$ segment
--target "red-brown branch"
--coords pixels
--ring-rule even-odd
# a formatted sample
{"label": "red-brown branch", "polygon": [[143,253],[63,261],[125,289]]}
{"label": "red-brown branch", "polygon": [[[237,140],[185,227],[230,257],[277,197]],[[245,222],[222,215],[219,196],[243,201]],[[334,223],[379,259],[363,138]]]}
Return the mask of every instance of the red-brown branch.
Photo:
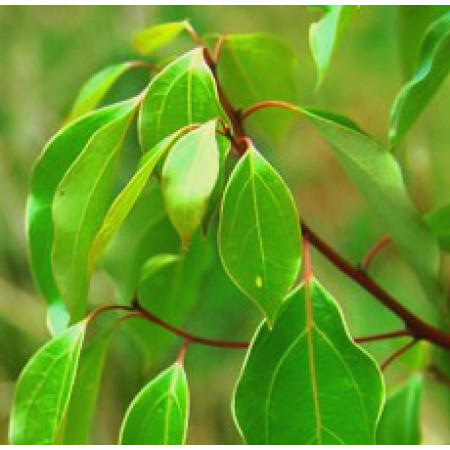
{"label": "red-brown branch", "polygon": [[417,343],[417,339],[413,339],[407,344],[403,346],[395,352],[390,356],[383,362],[380,365],[381,370],[383,371],[395,360],[401,356],[405,353]]}
{"label": "red-brown branch", "polygon": [[383,236],[379,241],[374,244],[372,248],[368,251],[366,255],[362,261],[360,265],[360,268],[365,271],[367,271],[369,267],[373,260],[380,251],[389,245],[392,241],[391,237],[387,236]]}
{"label": "red-brown branch", "polygon": [[401,337],[411,336],[411,332],[408,330],[402,330],[398,331],[385,333],[382,333],[373,335],[357,337],[352,340],[357,343],[364,343],[377,341]]}

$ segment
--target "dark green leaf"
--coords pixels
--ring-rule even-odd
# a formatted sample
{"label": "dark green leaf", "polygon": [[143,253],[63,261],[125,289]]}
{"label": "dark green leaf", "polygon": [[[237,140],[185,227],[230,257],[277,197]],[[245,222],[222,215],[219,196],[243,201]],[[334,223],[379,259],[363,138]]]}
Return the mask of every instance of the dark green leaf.
{"label": "dark green leaf", "polygon": [[215,136],[216,132],[216,120],[213,120],[188,133],[176,142],[166,158],[162,173],[162,190],[166,208],[170,219],[180,235],[183,243],[183,247],[187,248],[193,234],[199,227],[206,212],[208,201],[215,186],[219,175],[219,152]]}
{"label": "dark green leaf", "polygon": [[421,45],[418,61],[415,68],[413,77],[402,87],[395,100],[391,109],[390,139],[395,146],[405,135],[413,124],[418,118],[435,94],[446,77],[450,69],[450,11],[449,11],[433,22],[427,30]]}
{"label": "dark green leaf", "polygon": [[[259,34],[247,34],[245,35],[229,35],[223,40],[217,65],[217,72],[220,83],[235,108],[244,108],[260,101],[271,100],[297,101],[296,58],[290,48],[276,38],[269,35]],[[254,119],[249,120],[274,139],[279,138],[284,134],[290,118],[279,111],[263,111]]]}
{"label": "dark green leaf", "polygon": [[197,48],[183,55],[164,68],[149,84],[146,95],[141,107],[139,117],[139,131],[141,147],[145,151],[153,147],[163,139],[172,133],[188,125],[205,122],[215,118],[224,116],[218,101],[216,86],[211,72],[203,58],[203,49]]}
{"label": "dark green leaf", "polygon": [[57,187],[70,167],[86,146],[93,135],[106,125],[123,116],[129,109],[129,104],[121,103],[100,110],[87,115],[66,126],[53,137],[45,147],[34,168],[31,183],[31,190],[27,205],[27,231],[31,263],[38,286],[48,303],[49,313],[49,328],[52,333],[59,333],[65,329],[69,321],[69,316],[56,284],[52,270],[51,255],[54,238],[54,232],[51,208]]}
{"label": "dark green leaf", "polygon": [[425,216],[425,220],[437,238],[442,249],[450,252],[450,204],[445,204],[435,209],[429,213]]}
{"label": "dark green leaf", "polygon": [[52,214],[55,227],[55,236],[52,255],[53,269],[56,281],[63,300],[76,317],[84,312],[89,283],[88,262],[90,247],[95,235],[100,227],[109,204],[115,175],[115,171],[123,139],[138,102],[134,99],[125,102],[126,106],[121,116],[104,126],[92,137],[76,160],[65,174],[56,191],[52,207]]}
{"label": "dark green leaf", "polygon": [[82,115],[94,109],[99,103],[115,82],[127,71],[136,65],[136,63],[130,62],[126,62],[110,66],[93,75],[85,84],[82,88],[76,100],[69,116],[69,120],[73,120]]}
{"label": "dark green leaf", "polygon": [[420,418],[420,409],[423,381],[421,375],[416,375],[398,390],[388,397],[377,429],[377,444],[382,445],[417,445],[421,443]]}
{"label": "dark green leaf", "polygon": [[60,430],[69,402],[74,382],[85,331],[86,322],[82,322],[69,328],[65,332],[42,347],[29,361],[22,372],[17,383],[10,423],[10,444],[56,444],[60,435]]}
{"label": "dark green leaf", "polygon": [[381,410],[384,392],[382,378],[374,360],[353,342],[347,330],[341,313],[334,299],[317,281],[313,280],[294,291],[286,300],[272,330],[264,322],[252,342],[234,397],[234,414],[242,434],[248,444],[375,444],[375,429]]}
{"label": "dark green leaf", "polygon": [[300,233],[296,208],[291,193],[279,175],[261,155],[251,146],[234,169],[224,193],[221,210],[219,230],[219,248],[223,264],[231,279],[246,295],[256,303],[268,320],[271,325],[284,298],[296,279],[300,266]]}
{"label": "dark green leaf", "polygon": [[125,415],[120,434],[120,445],[161,445],[165,444],[174,445],[184,444],[186,439],[189,409],[188,387],[185,373],[181,364],[176,363],[145,386],[143,390],[136,396]]}
{"label": "dark green leaf", "polygon": [[348,5],[344,6],[338,5],[331,5],[326,7],[323,17],[317,22],[311,24],[309,34],[310,47],[317,70],[318,75],[317,80],[317,87],[321,84],[327,71],[336,45],[354,13],[359,8],[356,6]]}

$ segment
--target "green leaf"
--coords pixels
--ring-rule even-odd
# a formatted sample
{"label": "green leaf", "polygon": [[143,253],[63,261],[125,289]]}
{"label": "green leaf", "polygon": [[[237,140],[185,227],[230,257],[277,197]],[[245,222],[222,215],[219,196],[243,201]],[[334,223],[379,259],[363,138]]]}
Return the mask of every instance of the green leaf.
{"label": "green leaf", "polygon": [[56,285],[52,269],[51,255],[54,238],[54,231],[51,208],[57,187],[66,173],[94,135],[103,127],[123,116],[129,109],[129,105],[125,102],[98,110],[71,123],[60,130],[48,143],[37,161],[32,174],[31,188],[26,211],[27,232],[31,264],[37,284],[48,304],[49,327],[52,334],[58,334],[65,329],[69,321],[69,315]]}
{"label": "green leaf", "polygon": [[55,228],[55,236],[52,255],[53,269],[56,281],[62,298],[76,318],[84,313],[89,282],[88,259],[91,243],[101,225],[110,201],[117,163],[122,141],[129,125],[137,104],[136,99],[124,102],[123,114],[103,127],[92,137],[76,160],[65,174],[56,191],[52,207],[52,211]]}
{"label": "green leaf", "polygon": [[[222,42],[217,63],[217,72],[220,83],[234,107],[238,109],[244,108],[261,101],[270,100],[297,101],[297,89],[296,58],[291,49],[282,42],[273,36],[261,34],[245,34],[243,35],[227,35]],[[249,121],[274,139],[279,139],[286,130],[290,120],[283,112],[265,110]]]}
{"label": "green leaf", "polygon": [[311,24],[309,32],[309,41],[312,54],[317,70],[318,75],[317,80],[317,87],[322,83],[326,72],[329,66],[333,52],[341,36],[353,15],[358,8],[358,6],[349,5],[345,6],[337,5],[331,5],[326,7],[323,17],[317,22]]}
{"label": "green leaf", "polygon": [[23,370],[16,385],[15,397],[11,414],[9,435],[11,444],[17,445],[44,444],[53,444],[58,443],[60,429],[69,403],[85,332],[86,322],[82,322],[69,328],[63,333],[49,342],[36,353],[29,361]]}
{"label": "green leaf", "polygon": [[91,426],[95,411],[105,359],[111,335],[111,330],[109,329],[95,336],[93,340],[86,346],[82,350],[76,377],[66,415],[64,426],[64,432],[63,445],[84,445],[88,443]]}
{"label": "green leaf", "polygon": [[437,238],[439,242],[441,249],[450,252],[450,204],[445,204],[433,210],[427,214],[424,218],[427,223]]}
{"label": "green leaf", "polygon": [[340,310],[335,300],[317,281],[313,280],[294,291],[286,300],[272,330],[263,322],[252,342],[235,392],[233,407],[235,418],[242,434],[248,444],[375,444],[375,429],[381,410],[384,394],[382,378],[375,362],[363,349],[353,343],[346,327]]}
{"label": "green leaf", "polygon": [[402,87],[395,100],[391,109],[391,115],[390,138],[393,145],[397,145],[418,118],[435,94],[446,77],[450,69],[450,10],[429,26],[423,39],[413,77]]}
{"label": "green leaf", "polygon": [[412,378],[398,390],[388,397],[377,429],[377,444],[382,445],[419,445],[421,442],[420,419],[420,407],[423,384],[423,379],[419,374]]}
{"label": "green leaf", "polygon": [[133,38],[133,46],[136,51],[143,55],[147,55],[154,52],[172,41],[179,36],[182,31],[188,31],[191,27],[188,21],[183,21],[181,22],[174,22],[161,24],[147,28],[137,33]]}
{"label": "green leaf", "polygon": [[258,305],[271,326],[284,298],[296,279],[300,266],[300,232],[297,212],[291,193],[279,175],[254,147],[250,147],[236,166],[227,184],[222,202],[218,237],[220,254],[224,266],[230,277],[243,292]]}
{"label": "green leaf", "polygon": [[118,230],[141,194],[157,164],[163,156],[174,144],[178,138],[188,131],[185,129],[181,129],[171,135],[156,145],[142,157],[137,170],[131,179],[116,198],[110,207],[106,214],[101,227],[97,233],[91,245],[89,257],[89,273],[91,273],[98,258],[111,239]]}
{"label": "green leaf", "polygon": [[150,83],[139,113],[139,131],[141,147],[145,151],[151,148],[173,132],[188,125],[205,122],[218,117],[224,117],[218,99],[216,86],[212,74],[203,57],[203,49],[197,48],[183,55],[165,67]]}
{"label": "green leaf", "polygon": [[180,255],[172,254],[158,254],[158,255],[150,257],[143,266],[141,270],[140,283],[141,284],[156,273],[167,266],[179,261],[180,259]]}
{"label": "green leaf", "polygon": [[217,181],[219,173],[219,152],[215,136],[216,132],[216,120],[212,120],[182,137],[171,149],[165,161],[162,172],[162,191],[166,209],[173,224],[182,239],[183,247],[188,248],[193,233],[197,230],[203,219],[208,205],[208,201]]}
{"label": "green leaf", "polygon": [[134,399],[126,413],[120,432],[120,445],[161,445],[165,444],[174,445],[184,444],[186,439],[189,409],[188,387],[185,373],[181,364],[175,363],[146,385]]}
{"label": "green leaf", "polygon": [[126,62],[107,67],[95,74],[84,84],[75,102],[68,119],[70,121],[94,109],[99,103],[112,86],[124,73],[139,64],[138,63]]}

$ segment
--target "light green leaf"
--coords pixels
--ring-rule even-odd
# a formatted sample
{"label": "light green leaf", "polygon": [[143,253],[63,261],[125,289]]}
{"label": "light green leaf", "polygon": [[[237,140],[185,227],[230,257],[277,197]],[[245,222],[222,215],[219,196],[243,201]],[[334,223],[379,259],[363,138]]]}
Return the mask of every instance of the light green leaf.
{"label": "light green leaf", "polygon": [[141,147],[145,151],[151,148],[173,132],[188,125],[205,122],[218,117],[224,117],[218,99],[216,86],[212,74],[203,57],[203,49],[197,48],[183,55],[165,67],[150,83],[139,113],[139,131]]}
{"label": "light green leaf", "polygon": [[69,315],[57,287],[52,270],[51,254],[54,238],[54,231],[51,208],[57,187],[66,173],[92,137],[103,127],[123,116],[129,109],[129,105],[125,102],[98,110],[71,123],[60,130],[48,143],[37,161],[33,171],[30,194],[28,199],[26,212],[27,232],[31,264],[38,287],[47,300],[49,311],[49,327],[52,334],[58,334],[65,329],[69,321]]}
{"label": "light green leaf", "polygon": [[175,363],[146,385],[140,393],[134,399],[126,413],[120,432],[120,445],[136,445],[140,444],[147,445],[179,445],[185,443],[187,431],[189,408],[188,387],[185,373],[181,364]]}
{"label": "light green leaf", "polygon": [[384,389],[381,375],[374,360],[352,341],[344,322],[341,312],[335,300],[317,281],[313,280],[294,291],[285,301],[271,331],[264,321],[252,342],[235,392],[233,407],[235,418],[242,434],[248,444],[375,444],[375,429],[381,410],[384,394]]}
{"label": "light green leaf", "polygon": [[149,27],[137,33],[133,38],[133,46],[136,51],[143,55],[146,55],[154,52],[172,41],[179,36],[182,31],[188,31],[191,27],[188,21],[183,21],[181,22],[177,22],[165,23]]}
{"label": "light green leaf", "polygon": [[83,445],[88,444],[90,431],[97,401],[104,364],[111,335],[111,328],[95,336],[91,342],[83,348],[81,355],[70,402],[68,406],[64,426],[64,430],[63,445]]}
{"label": "light green leaf", "polygon": [[89,273],[91,273],[98,258],[103,250],[120,227],[141,194],[157,164],[165,153],[167,152],[180,136],[187,132],[187,129],[181,129],[171,135],[156,145],[142,157],[136,172],[114,201],[107,212],[100,229],[97,233],[91,245],[89,256]]}
{"label": "light green leaf", "polygon": [[437,238],[439,242],[441,249],[450,252],[450,204],[445,204],[433,210],[427,214],[424,218],[427,223]]}
{"label": "light green leaf", "polygon": [[158,255],[150,257],[143,266],[141,270],[140,284],[147,280],[150,277],[160,270],[167,266],[179,261],[180,259],[180,255],[172,254],[158,254]]}
{"label": "light green leaf", "polygon": [[343,6],[339,5],[331,5],[327,6],[323,17],[317,22],[310,25],[309,36],[310,46],[313,58],[316,65],[318,75],[317,80],[317,87],[321,84],[327,71],[336,45],[354,13],[358,8],[358,6],[350,5]]}
{"label": "light green leaf", "polygon": [[187,248],[193,234],[201,223],[206,212],[208,201],[217,181],[219,173],[219,152],[215,136],[216,132],[216,120],[212,120],[187,134],[178,141],[169,152],[162,170],[162,191],[166,209],[173,224],[182,239],[183,247]]}
{"label": "light green leaf", "polygon": [[100,227],[109,204],[121,144],[137,105],[136,98],[125,102],[123,114],[100,129],[90,140],[64,176],[56,191],[52,207],[52,211],[55,228],[55,236],[52,255],[53,269],[56,281],[62,297],[75,317],[83,314],[89,285],[88,258],[91,244],[94,237]]}
{"label": "light green leaf", "polygon": [[[273,36],[261,34],[245,34],[243,35],[227,35],[222,42],[220,53],[217,63],[217,72],[220,83],[234,107],[238,109],[244,108],[261,101],[270,100],[297,101],[297,90],[296,59],[294,54],[289,47]],[[270,111],[266,110],[250,121],[271,137],[277,139],[281,138],[291,119],[281,111]]]}
{"label": "light green leaf", "polygon": [[70,121],[94,109],[99,103],[112,86],[124,73],[139,64],[138,63],[126,62],[107,67],[92,76],[83,86],[75,102],[68,119]]}
{"label": "light green leaf", "polygon": [[64,333],[49,342],[36,353],[29,361],[23,370],[16,385],[15,397],[11,414],[9,434],[11,444],[17,445],[44,444],[53,444],[58,443],[60,431],[69,402],[74,382],[85,331],[86,321],[69,327]]}
{"label": "light green leaf", "polygon": [[423,379],[419,374],[412,378],[398,390],[388,397],[377,429],[377,445],[419,445],[421,442],[420,419],[420,408],[423,383]]}
{"label": "light green leaf", "polygon": [[231,279],[246,295],[256,303],[266,317],[271,326],[284,298],[296,279],[300,266],[300,232],[297,212],[291,193],[279,175],[254,147],[250,147],[236,166],[227,184],[222,202],[218,237],[220,254],[223,264]]}
{"label": "light green leaf", "polygon": [[423,39],[413,77],[403,86],[394,101],[391,112],[390,140],[396,146],[420,115],[433,97],[446,77],[450,69],[450,10],[429,26]]}

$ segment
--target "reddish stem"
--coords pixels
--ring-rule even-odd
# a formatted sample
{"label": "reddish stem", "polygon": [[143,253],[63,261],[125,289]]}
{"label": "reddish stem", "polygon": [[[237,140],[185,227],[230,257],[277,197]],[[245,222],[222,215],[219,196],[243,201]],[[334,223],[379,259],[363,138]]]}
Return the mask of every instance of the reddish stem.
{"label": "reddish stem", "polygon": [[411,332],[408,330],[400,330],[400,331],[384,333],[367,336],[358,337],[353,339],[355,343],[363,343],[376,341],[388,339],[393,338],[411,336]]}
{"label": "reddish stem", "polygon": [[391,237],[387,236],[383,236],[378,242],[376,242],[366,255],[360,265],[361,270],[367,271],[369,267],[373,260],[380,251],[389,245],[392,241]]}
{"label": "reddish stem", "polygon": [[180,351],[179,355],[177,359],[177,363],[183,366],[184,364],[185,357],[187,353],[187,351],[191,341],[186,339]]}
{"label": "reddish stem", "polygon": [[306,235],[302,235],[302,244],[304,259],[304,282],[307,283],[309,282],[313,275],[311,262],[308,239]]}
{"label": "reddish stem", "polygon": [[383,371],[395,360],[401,356],[405,353],[417,343],[417,341],[418,340],[414,339],[407,344],[403,346],[395,352],[383,362],[380,365],[381,370]]}

